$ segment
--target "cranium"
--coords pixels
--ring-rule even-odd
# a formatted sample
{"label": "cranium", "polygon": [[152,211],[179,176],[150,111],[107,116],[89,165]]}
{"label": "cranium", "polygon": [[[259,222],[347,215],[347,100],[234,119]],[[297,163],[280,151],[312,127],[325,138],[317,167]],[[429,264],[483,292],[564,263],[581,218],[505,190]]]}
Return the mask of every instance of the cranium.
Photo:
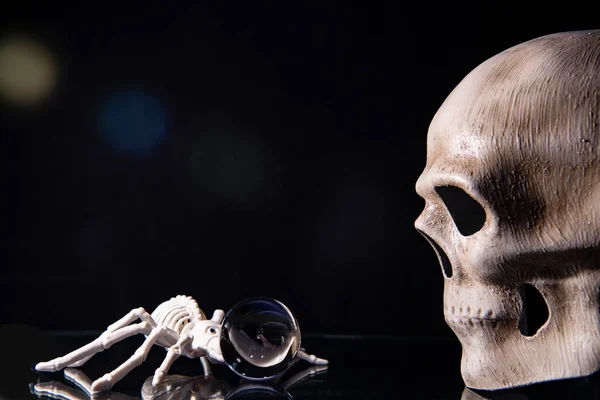
{"label": "cranium", "polygon": [[416,185],[416,191],[427,202],[415,225],[435,249],[444,273],[444,317],[462,344],[461,374],[467,386],[479,389],[495,389],[520,386],[536,382],[588,375],[600,369],[600,314],[599,309],[600,261],[600,34],[599,30],[556,33],[540,37],[514,46],[485,61],[468,74],[449,95],[434,116],[428,131],[426,166]]}

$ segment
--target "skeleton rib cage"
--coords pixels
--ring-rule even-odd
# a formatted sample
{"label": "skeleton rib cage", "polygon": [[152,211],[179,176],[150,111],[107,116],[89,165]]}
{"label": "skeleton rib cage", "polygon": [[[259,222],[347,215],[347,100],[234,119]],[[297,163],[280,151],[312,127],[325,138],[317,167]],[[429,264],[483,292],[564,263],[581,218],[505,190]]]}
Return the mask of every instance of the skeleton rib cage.
{"label": "skeleton rib cage", "polygon": [[190,296],[179,295],[171,299],[162,303],[152,312],[151,317],[156,323],[170,329],[180,335],[184,332],[191,322],[199,320],[206,320],[206,316],[199,307],[196,301]]}

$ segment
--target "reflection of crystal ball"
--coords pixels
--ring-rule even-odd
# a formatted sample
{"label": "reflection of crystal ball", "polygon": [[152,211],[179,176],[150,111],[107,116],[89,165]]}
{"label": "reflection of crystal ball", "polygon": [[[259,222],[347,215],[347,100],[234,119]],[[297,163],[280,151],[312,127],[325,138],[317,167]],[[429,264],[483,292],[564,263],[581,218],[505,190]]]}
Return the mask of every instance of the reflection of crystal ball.
{"label": "reflection of crystal ball", "polygon": [[224,317],[221,334],[220,344],[223,357],[226,363],[232,371],[244,378],[254,380],[264,380],[274,378],[286,371],[292,364],[295,357],[300,348],[301,337],[300,330],[297,320],[287,307],[279,301],[265,297],[257,297],[244,300],[236,304]]}

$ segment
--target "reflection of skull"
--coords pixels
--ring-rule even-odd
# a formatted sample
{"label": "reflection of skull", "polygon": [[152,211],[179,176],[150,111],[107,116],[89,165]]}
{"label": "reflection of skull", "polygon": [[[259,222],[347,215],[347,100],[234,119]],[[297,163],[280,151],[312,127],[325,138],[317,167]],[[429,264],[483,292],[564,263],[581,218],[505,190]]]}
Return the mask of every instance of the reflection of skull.
{"label": "reflection of skull", "polygon": [[460,340],[463,350],[461,372],[467,386],[482,389],[506,388],[542,381],[586,375],[600,369],[600,315],[599,311],[600,257],[600,31],[560,33],[537,38],[511,48],[489,59],[472,71],[451,93],[433,118],[428,134],[426,167],[416,185],[417,192],[426,200],[425,209],[414,224],[436,250],[445,277],[444,318]]}

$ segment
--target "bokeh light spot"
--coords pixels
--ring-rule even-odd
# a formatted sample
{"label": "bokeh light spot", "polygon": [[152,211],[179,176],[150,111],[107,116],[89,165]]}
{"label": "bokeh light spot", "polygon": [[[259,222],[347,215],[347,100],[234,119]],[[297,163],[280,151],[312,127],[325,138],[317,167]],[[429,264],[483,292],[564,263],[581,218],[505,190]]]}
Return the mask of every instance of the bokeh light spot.
{"label": "bokeh light spot", "polygon": [[0,39],[0,95],[4,101],[20,107],[27,107],[37,105],[48,97],[56,87],[57,81],[57,64],[55,59],[48,49],[42,44],[33,39],[22,36],[13,36]]}
{"label": "bokeh light spot", "polygon": [[167,132],[167,120],[166,111],[156,97],[142,91],[132,90],[125,90],[113,94],[103,105],[100,110],[99,123],[100,133],[109,144],[118,151],[142,155],[147,154],[159,146],[162,142]]}

